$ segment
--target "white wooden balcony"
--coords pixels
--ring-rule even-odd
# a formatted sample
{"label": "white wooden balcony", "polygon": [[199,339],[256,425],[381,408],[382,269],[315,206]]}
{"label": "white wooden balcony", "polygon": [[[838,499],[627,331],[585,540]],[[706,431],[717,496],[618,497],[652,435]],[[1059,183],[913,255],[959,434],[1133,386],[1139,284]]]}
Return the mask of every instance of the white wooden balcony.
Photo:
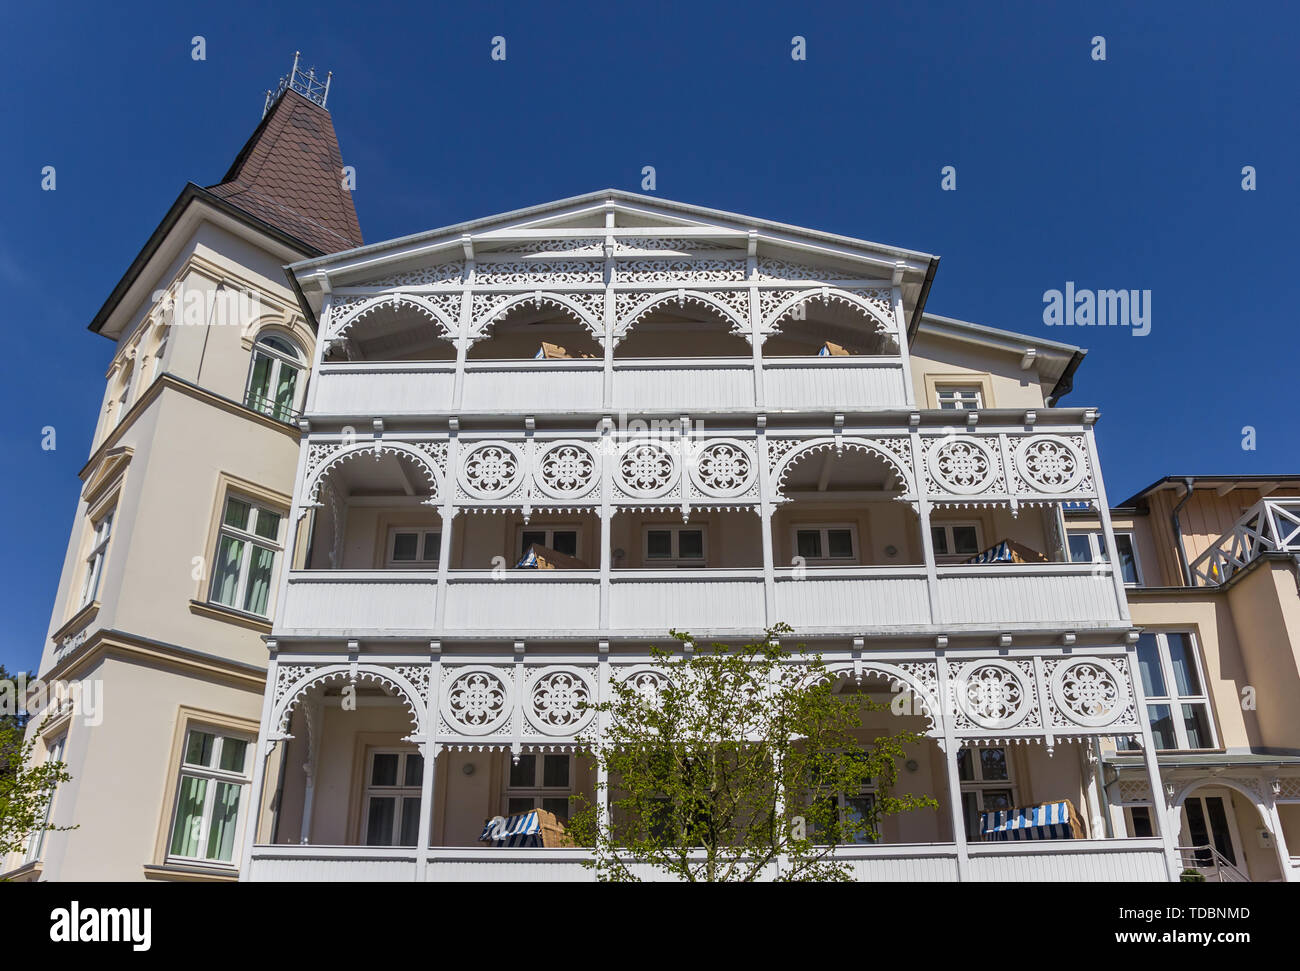
{"label": "white wooden balcony", "polygon": [[[985,882],[1161,882],[1169,879],[1159,839],[1114,839],[970,844],[964,879]],[[245,881],[313,882],[373,881],[412,882],[421,877],[416,848],[280,845],[254,847]],[[439,882],[593,882],[596,874],[582,864],[588,853],[581,849],[501,849],[475,847],[430,849],[422,879]],[[882,844],[839,848],[837,855],[848,863],[855,879],[864,882],[958,881],[958,847],[948,843],[921,844]],[[655,878],[649,869],[638,875],[645,879]]]}
{"label": "white wooden balcony", "polygon": [[765,408],[775,410],[864,410],[907,407],[902,361],[896,356],[814,357],[773,357],[763,361],[763,398],[760,406],[752,358],[668,358],[613,360],[611,394],[606,397],[604,362],[598,359],[472,360],[465,362],[460,400],[456,400],[457,365],[452,361],[323,362],[313,380],[307,414],[341,419],[485,413],[522,414],[621,412],[711,412]]}
{"label": "white wooden balcony", "polygon": [[1263,499],[1249,509],[1223,536],[1192,563],[1190,568],[1195,585],[1214,585],[1226,582],[1232,575],[1248,566],[1262,554],[1270,552],[1300,553],[1300,497]]}
{"label": "white wooden balcony", "polygon": [[293,571],[289,576],[276,633],[299,636],[321,633],[358,635],[440,631],[450,634],[542,635],[656,634],[673,627],[699,633],[754,632],[781,620],[808,634],[935,627],[1009,630],[1036,626],[1083,627],[1123,623],[1109,567],[1092,563],[946,565],[937,568],[934,614],[924,566],[783,569],[774,572],[772,616],[766,609],[766,581],[761,568],[721,569],[615,570],[603,589],[599,570],[452,570],[447,577],[445,617],[436,618],[437,572],[397,570]]}

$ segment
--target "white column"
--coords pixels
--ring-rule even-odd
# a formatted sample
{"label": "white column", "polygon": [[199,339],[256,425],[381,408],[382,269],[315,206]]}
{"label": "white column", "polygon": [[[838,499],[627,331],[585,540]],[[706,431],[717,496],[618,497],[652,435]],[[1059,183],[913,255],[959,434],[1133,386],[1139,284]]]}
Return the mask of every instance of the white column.
{"label": "white column", "polygon": [[1266,825],[1272,830],[1274,842],[1283,882],[1291,882],[1296,880],[1296,875],[1291,865],[1288,847],[1284,836],[1281,817],[1276,800],[1270,798],[1265,802],[1263,818]]}
{"label": "white column", "polygon": [[1097,497],[1098,515],[1106,546],[1120,618],[1125,621],[1131,620],[1109,509],[1097,454],[1094,428],[1090,423],[1085,432],[1086,444],[1090,466]]}
{"label": "white column", "polygon": [[758,475],[760,502],[759,508],[764,577],[765,627],[769,628],[781,619],[776,614],[774,544],[772,534],[774,507],[772,496],[773,483],[770,476],[767,435],[767,416],[759,415],[756,421],[756,457],[759,464]]}
{"label": "white column", "polygon": [[953,830],[953,839],[957,854],[957,877],[960,882],[968,879],[969,858],[957,762],[959,747],[951,728],[948,707],[950,676],[948,660],[941,652],[936,657],[938,674],[938,698],[935,703],[939,706],[938,716],[942,727],[942,747],[945,758],[948,796]]}
{"label": "white column", "polygon": [[268,640],[269,662],[258,736],[254,751],[254,769],[248,808],[244,823],[243,843],[240,860],[240,880],[249,880],[252,852],[256,841],[262,806],[266,764],[276,744],[270,739],[272,710],[278,673],[277,646],[275,640]]}
{"label": "white column", "polygon": [[927,592],[931,624],[939,624],[937,569],[930,525],[931,504],[928,498],[923,469],[922,443],[919,429],[920,413],[913,413],[909,418],[909,440],[911,445],[914,486],[916,493],[918,519],[926,574]]}
{"label": "white column", "polygon": [[612,487],[612,470],[614,463],[614,441],[612,435],[613,420],[607,416],[601,422],[599,447],[597,451],[598,471],[601,480],[600,531],[600,567],[599,626],[602,631],[607,630],[609,626],[612,560],[612,516],[614,512],[610,499]]}
{"label": "white column", "polygon": [[465,264],[459,321],[459,332],[456,336],[457,355],[453,389],[453,409],[459,411],[462,403],[466,361],[473,321],[472,315],[473,301],[472,287],[475,275],[475,265],[472,248],[466,241]]}
{"label": "white column", "polygon": [[429,850],[432,839],[431,831],[435,785],[436,761],[441,748],[436,742],[436,731],[440,693],[441,641],[430,641],[430,666],[428,692],[423,721],[424,737],[419,746],[424,762],[421,790],[420,814],[417,839],[417,881],[424,882],[427,878]]}
{"label": "white column", "polygon": [[448,582],[448,576],[454,520],[459,510],[454,504],[455,488],[459,464],[458,418],[450,418],[446,473],[443,479],[442,488],[440,547],[434,624],[436,630],[440,632],[445,629],[445,618]]}
{"label": "white column", "polygon": [[[606,764],[601,760],[597,767],[597,817],[598,831],[608,833],[609,817],[609,776]],[[600,641],[598,645],[598,677],[597,682],[598,704],[602,704],[610,699],[609,641]],[[605,711],[598,714],[597,730],[598,744],[604,744],[609,726],[609,715]]]}

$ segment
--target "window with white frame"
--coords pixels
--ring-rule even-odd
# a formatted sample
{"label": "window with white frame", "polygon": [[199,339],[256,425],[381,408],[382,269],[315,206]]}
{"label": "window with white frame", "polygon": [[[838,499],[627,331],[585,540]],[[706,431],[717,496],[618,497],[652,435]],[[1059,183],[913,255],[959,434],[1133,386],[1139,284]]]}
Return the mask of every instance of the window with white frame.
{"label": "window with white frame", "polygon": [[564,555],[577,557],[580,539],[580,527],[573,525],[554,525],[556,526],[521,527],[518,532],[518,546],[516,555],[522,557],[531,545],[537,544]]}
{"label": "window with white frame", "polygon": [[416,846],[418,842],[421,796],[424,766],[420,752],[408,749],[374,749],[369,753],[366,776],[364,832],[366,846]]}
{"label": "window with white frame", "polygon": [[[26,864],[40,860],[46,834],[49,830],[49,824],[56,791],[51,791],[45,802],[43,809],[39,814],[37,826],[28,837],[25,859]],[[66,740],[66,735],[48,743],[46,749],[46,763],[61,762]]]}
{"label": "window with white frame", "polygon": [[931,534],[936,560],[940,562],[961,562],[983,551],[981,531],[979,524],[975,522],[956,522],[952,523],[932,523]]}
{"label": "window with white frame", "polygon": [[656,525],[646,527],[644,531],[643,561],[645,566],[703,566],[706,559],[706,530],[697,526],[680,526]]}
{"label": "window with white frame", "polygon": [[277,334],[264,334],[259,336],[254,346],[245,400],[246,407],[284,422],[290,422],[296,417],[302,384],[303,356],[291,341]]}
{"label": "window with white frame", "polygon": [[210,596],[212,601],[233,609],[265,617],[271,614],[271,587],[274,579],[276,562],[283,549],[284,518],[282,514],[259,503],[230,494],[226,499],[221,522]]}
{"label": "window with white frame", "polygon": [[938,406],[941,410],[977,410],[983,407],[982,400],[982,392],[979,385],[937,385],[936,390],[936,395]]}
{"label": "window with white frame", "polygon": [[440,555],[441,533],[440,529],[426,529],[406,527],[394,527],[389,530],[386,559],[386,566],[400,568],[426,568],[431,569],[437,567]]}
{"label": "window with white frame", "polygon": [[[1157,750],[1192,750],[1217,748],[1217,742],[1196,641],[1190,632],[1171,631],[1147,632],[1140,634],[1137,645],[1138,665],[1142,681],[1154,743]],[[1130,750],[1141,747],[1130,741],[1122,739],[1119,747]]]}
{"label": "window with white frame", "polygon": [[964,747],[958,750],[957,763],[963,812],[968,840],[981,839],[981,817],[984,812],[1013,809],[1016,803],[1014,782],[1007,749],[999,747]]}
{"label": "window with white frame", "polygon": [[572,793],[572,757],[566,754],[521,754],[517,762],[507,760],[507,783],[505,795],[505,814],[509,816],[540,809],[553,813],[563,824],[569,819],[569,806]]}
{"label": "window with white frame", "polygon": [[[1072,562],[1108,562],[1104,533],[1098,530],[1086,531],[1071,531],[1067,534],[1070,555]],[[1132,533],[1115,532],[1115,540],[1120,562],[1120,568],[1125,584],[1141,585],[1141,577]]]}
{"label": "window with white frame", "polygon": [[93,522],[93,531],[92,546],[86,557],[80,606],[83,607],[91,603],[97,598],[102,578],[115,510],[109,510]]}
{"label": "window with white frame", "polygon": [[859,556],[856,526],[849,524],[800,524],[792,527],[792,543],[795,554],[809,564],[818,565],[841,564],[851,565],[859,562]]}
{"label": "window with white frame", "polygon": [[240,828],[249,785],[250,738],[217,731],[191,727],[187,730],[176,793],[174,817],[168,851],[169,859],[224,864],[234,864]]}
{"label": "window with white frame", "polygon": [[819,797],[832,804],[829,808],[833,810],[839,829],[833,836],[834,842],[843,843],[865,844],[872,842],[870,833],[864,821],[869,817],[875,805],[876,797],[874,790],[871,786],[864,786],[858,791],[850,794],[838,793]]}

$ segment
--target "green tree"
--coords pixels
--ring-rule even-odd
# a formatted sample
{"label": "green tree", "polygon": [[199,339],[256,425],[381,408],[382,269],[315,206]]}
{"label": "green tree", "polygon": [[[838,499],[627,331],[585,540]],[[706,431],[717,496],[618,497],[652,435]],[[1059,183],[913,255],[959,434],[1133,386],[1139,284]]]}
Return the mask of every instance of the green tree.
{"label": "green tree", "polygon": [[[881,736],[864,745],[859,738],[863,713],[889,708],[860,694],[838,695],[819,655],[795,660],[776,640],[791,629],[779,624],[761,642],[738,648],[719,645],[687,652],[681,659],[657,648],[651,651],[665,679],[631,677],[611,683],[610,699],[592,707],[599,714],[591,725],[606,727],[580,739],[584,749],[608,775],[608,812],[578,796],[568,830],[577,843],[593,848],[592,866],[603,881],[630,881],[653,872],[686,881],[821,881],[850,879],[849,865],[834,852],[838,845],[879,839],[879,822],[885,816],[937,805],[931,797],[896,793],[897,759],[905,757],[904,746],[922,738],[909,730]],[[839,794],[857,794],[870,782],[873,799],[856,801],[857,813],[842,813]],[[690,635],[673,631],[678,641],[691,642]]]}
{"label": "green tree", "polygon": [[[16,712],[0,712],[0,860],[8,853],[23,851],[31,834],[42,829],[49,831],[73,828],[55,826],[47,822],[46,809],[58,784],[70,778],[62,761],[44,759],[34,765],[35,736],[24,741],[27,712],[20,707]],[[0,681],[16,682],[16,678],[0,666]]]}

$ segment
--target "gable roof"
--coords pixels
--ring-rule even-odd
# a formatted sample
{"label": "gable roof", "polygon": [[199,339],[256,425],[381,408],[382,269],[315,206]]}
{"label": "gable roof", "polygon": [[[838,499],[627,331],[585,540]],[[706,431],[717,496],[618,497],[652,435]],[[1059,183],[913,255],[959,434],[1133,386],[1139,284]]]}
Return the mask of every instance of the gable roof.
{"label": "gable roof", "polygon": [[324,254],[362,245],[362,238],[351,194],[342,187],[342,160],[337,138],[329,112],[290,88],[275,102],[235,160],[221,182],[208,188],[210,192],[257,218],[306,243]]}

